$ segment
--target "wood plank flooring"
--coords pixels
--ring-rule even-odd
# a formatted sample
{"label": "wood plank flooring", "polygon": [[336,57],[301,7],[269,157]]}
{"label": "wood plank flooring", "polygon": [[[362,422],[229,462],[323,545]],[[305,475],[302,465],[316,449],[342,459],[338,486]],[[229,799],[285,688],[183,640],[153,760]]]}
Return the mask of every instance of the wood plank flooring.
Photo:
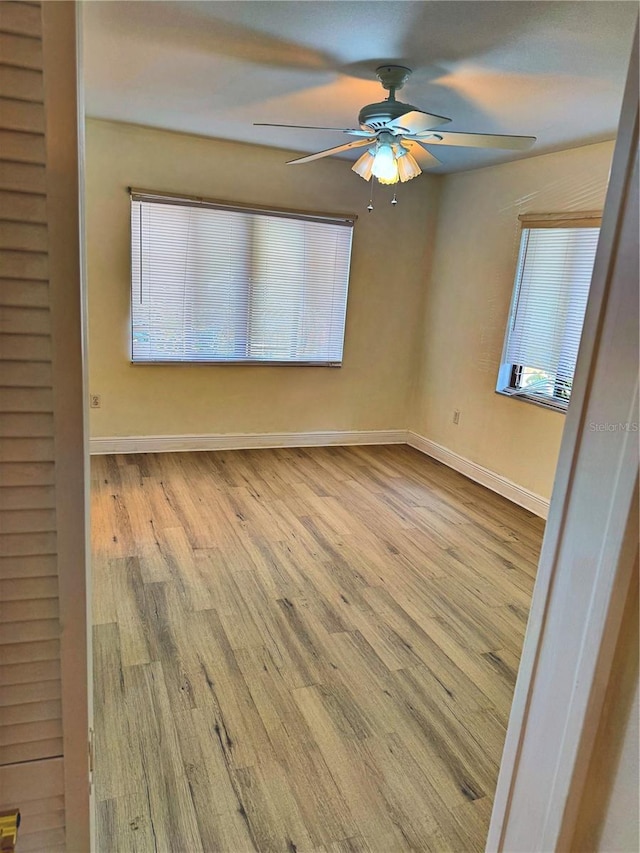
{"label": "wood plank flooring", "polygon": [[92,461],[92,502],[97,834],[101,853],[287,851],[335,853],[483,850],[543,530],[541,520],[406,446],[321,448],[94,457]]}

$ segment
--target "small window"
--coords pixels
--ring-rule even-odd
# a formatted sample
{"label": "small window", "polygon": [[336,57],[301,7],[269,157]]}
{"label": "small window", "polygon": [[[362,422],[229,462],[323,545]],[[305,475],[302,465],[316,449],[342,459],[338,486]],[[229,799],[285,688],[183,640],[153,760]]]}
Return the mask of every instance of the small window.
{"label": "small window", "polygon": [[522,232],[515,284],[501,367],[496,391],[565,411],[569,404],[600,229],[600,214],[581,213],[573,215],[522,216]]}
{"label": "small window", "polygon": [[342,363],[353,219],[282,212],[156,195],[131,191],[132,297],[132,362],[192,362],[338,365]]}

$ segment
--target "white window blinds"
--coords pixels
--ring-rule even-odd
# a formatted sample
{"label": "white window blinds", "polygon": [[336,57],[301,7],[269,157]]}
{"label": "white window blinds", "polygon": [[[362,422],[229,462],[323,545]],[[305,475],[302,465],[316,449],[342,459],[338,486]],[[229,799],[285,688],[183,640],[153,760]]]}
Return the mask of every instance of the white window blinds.
{"label": "white window blinds", "polygon": [[132,360],[146,362],[254,362],[338,365],[342,360],[353,220],[235,208],[217,204],[131,193],[132,277]]}
{"label": "white window blinds", "polygon": [[566,401],[569,395],[575,369],[599,235],[599,227],[550,227],[523,227],[512,309],[505,348],[504,361],[525,371],[530,391]]}

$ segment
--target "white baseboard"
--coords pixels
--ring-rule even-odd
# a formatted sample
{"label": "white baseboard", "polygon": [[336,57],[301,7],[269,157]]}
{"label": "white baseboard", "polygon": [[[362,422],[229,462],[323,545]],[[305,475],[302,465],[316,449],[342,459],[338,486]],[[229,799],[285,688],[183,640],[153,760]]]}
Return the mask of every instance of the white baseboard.
{"label": "white baseboard", "polygon": [[520,486],[504,477],[412,431],[407,432],[407,443],[411,446],[429,456],[443,463],[474,481],[486,487],[528,510],[541,518],[547,519],[549,504],[549,500]]}
{"label": "white baseboard", "polygon": [[238,433],[198,435],[125,436],[90,438],[90,451],[92,455],[213,450],[228,450],[316,446],[407,444],[413,447],[543,518],[547,517],[549,504],[548,500],[414,432],[405,430],[362,430],[358,431],[326,431],[252,434]]}
{"label": "white baseboard", "polygon": [[358,431],[332,431],[252,434],[238,433],[199,435],[123,436],[90,438],[90,452],[94,455],[108,454],[147,453],[182,451],[251,449],[315,446],[404,444],[407,440],[407,430],[362,430]]}

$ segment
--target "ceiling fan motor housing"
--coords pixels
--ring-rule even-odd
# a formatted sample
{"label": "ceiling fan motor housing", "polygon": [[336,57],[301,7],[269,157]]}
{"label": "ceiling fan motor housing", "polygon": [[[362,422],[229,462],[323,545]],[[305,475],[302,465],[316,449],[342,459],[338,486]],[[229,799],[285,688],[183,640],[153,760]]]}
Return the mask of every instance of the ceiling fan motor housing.
{"label": "ceiling fan motor housing", "polygon": [[382,85],[390,94],[388,99],[384,101],[367,105],[362,108],[359,114],[359,122],[363,129],[371,128],[375,130],[380,130],[390,121],[418,108],[395,100],[395,92],[402,87],[411,74],[411,69],[401,65],[390,64],[379,66],[376,70],[376,74]]}
{"label": "ceiling fan motor housing", "polygon": [[388,122],[405,114],[411,111],[418,109],[414,106],[395,100],[387,100],[380,102],[367,105],[362,108],[359,114],[358,119],[360,125],[377,130],[382,129]]}

